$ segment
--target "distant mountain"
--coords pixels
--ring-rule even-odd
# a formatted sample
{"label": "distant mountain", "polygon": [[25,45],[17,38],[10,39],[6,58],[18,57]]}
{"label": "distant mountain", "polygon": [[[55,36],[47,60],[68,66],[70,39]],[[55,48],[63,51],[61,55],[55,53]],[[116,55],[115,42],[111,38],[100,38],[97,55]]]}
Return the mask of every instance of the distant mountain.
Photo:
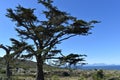
{"label": "distant mountain", "polygon": [[107,66],[107,64],[103,63],[95,63],[93,64],[88,64],[84,66]]}
{"label": "distant mountain", "polygon": [[110,64],[100,63],[96,63],[92,64],[88,64],[84,66],[120,66],[115,64]]}
{"label": "distant mountain", "polygon": [[98,64],[99,63],[95,64],[90,64],[83,66],[77,66],[78,69],[89,70],[97,69],[110,70],[120,70],[120,65],[116,65],[112,64],[111,65],[103,64],[104,63],[100,64],[102,63]]}

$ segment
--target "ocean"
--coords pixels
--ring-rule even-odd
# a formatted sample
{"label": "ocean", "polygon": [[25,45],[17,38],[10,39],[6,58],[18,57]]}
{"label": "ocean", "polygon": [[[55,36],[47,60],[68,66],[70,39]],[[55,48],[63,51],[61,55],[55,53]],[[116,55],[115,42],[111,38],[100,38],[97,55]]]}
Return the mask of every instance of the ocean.
{"label": "ocean", "polygon": [[90,70],[97,69],[110,70],[120,70],[120,65],[108,65],[104,66],[80,66],[76,68],[78,68],[84,70]]}

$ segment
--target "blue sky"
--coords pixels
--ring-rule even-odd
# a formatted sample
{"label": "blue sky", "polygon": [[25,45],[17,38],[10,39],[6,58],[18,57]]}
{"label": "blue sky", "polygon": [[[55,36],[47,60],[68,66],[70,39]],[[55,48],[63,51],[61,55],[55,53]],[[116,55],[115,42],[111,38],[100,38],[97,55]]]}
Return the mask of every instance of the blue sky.
{"label": "blue sky", "polygon": [[[70,39],[63,42],[62,44],[58,45],[58,48],[62,49],[63,53],[67,54],[70,53],[74,53],[85,54],[89,56],[86,58],[86,62],[90,64],[97,63],[116,64],[120,64],[119,60],[120,60],[120,19],[120,0],[53,0],[55,1],[54,4],[55,5],[61,10],[65,11],[69,13],[73,16],[75,16],[79,19],[82,19],[88,21],[93,20],[97,20],[102,22],[98,24],[93,25],[96,26],[90,31],[93,33],[87,36],[80,36],[74,37]],[[37,0],[13,0],[7,1],[9,0],[5,0],[0,2],[0,43],[7,45],[10,45],[9,37],[10,38],[12,37],[17,38],[17,34],[14,30],[15,25],[13,21],[12,23],[5,15],[7,13],[6,10],[8,8],[14,8],[19,4],[20,4],[26,7],[36,8],[40,10],[37,10],[36,12],[39,16],[41,12],[38,12],[44,8],[37,4]],[[4,56],[4,52],[1,48],[0,50],[0,56]]]}

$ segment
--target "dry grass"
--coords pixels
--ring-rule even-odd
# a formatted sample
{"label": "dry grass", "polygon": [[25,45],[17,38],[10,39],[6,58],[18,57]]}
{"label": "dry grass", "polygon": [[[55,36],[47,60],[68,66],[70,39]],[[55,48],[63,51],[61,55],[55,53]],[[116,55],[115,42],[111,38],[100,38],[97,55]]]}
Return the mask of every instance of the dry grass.
{"label": "dry grass", "polygon": [[[97,71],[93,70],[89,71],[90,70],[86,71],[81,71],[75,70],[77,71],[74,71],[71,73],[75,75],[65,76],[63,76],[59,75],[61,76],[54,74],[52,75],[48,74],[46,79],[44,80],[98,80],[96,76],[98,75],[96,75]],[[112,78],[117,78],[113,80],[120,80],[120,71],[113,71],[107,70],[109,71],[105,70],[103,71],[104,75],[104,79],[98,79],[101,80],[108,80]],[[30,76],[24,75],[14,75],[16,76],[12,76],[13,80],[35,80],[35,76],[32,76],[28,75]],[[0,75],[2,78],[3,76],[4,75]],[[65,71],[67,71],[66,69]]]}
{"label": "dry grass", "polygon": [[60,78],[60,80],[78,80],[80,78],[78,77],[64,77]]}

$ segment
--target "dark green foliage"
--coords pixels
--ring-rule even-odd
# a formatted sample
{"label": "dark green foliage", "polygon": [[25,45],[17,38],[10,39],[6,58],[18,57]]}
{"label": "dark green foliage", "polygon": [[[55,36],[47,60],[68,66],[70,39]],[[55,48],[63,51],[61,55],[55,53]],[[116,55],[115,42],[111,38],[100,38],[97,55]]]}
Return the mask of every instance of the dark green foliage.
{"label": "dark green foliage", "polygon": [[0,74],[5,74],[6,72],[6,70],[0,69]]}
{"label": "dark green foliage", "polygon": [[[22,23],[32,22],[36,21],[37,17],[36,19],[36,16],[33,15],[33,13],[35,9],[31,9],[29,8],[27,9],[19,5],[17,8],[16,6],[17,10],[14,10],[17,14],[18,15],[14,14],[14,13],[12,9],[8,9],[6,10],[12,14],[10,15],[11,14],[7,14],[7,17],[13,18],[13,21],[16,21],[17,19],[18,23],[17,25],[20,26],[25,24]],[[23,17],[25,18],[22,18]]]}
{"label": "dark green foliage", "polygon": [[[38,20],[38,18],[34,13],[35,9],[27,8],[25,8],[19,5],[15,10],[11,9],[7,9],[8,12],[6,16],[10,18],[11,18],[12,21],[16,22],[17,25],[16,30],[17,31],[21,41],[20,41],[13,39],[11,40],[15,42],[14,48],[15,47],[17,47],[17,50],[20,46],[20,52],[16,54],[17,56],[25,58],[29,58],[35,56],[35,57],[37,61],[37,76],[36,80],[44,80],[43,68],[43,64],[46,60],[51,59],[59,59],[63,57],[65,61],[69,62],[70,65],[78,63],[80,61],[85,60],[82,58],[77,58],[81,56],[80,55],[74,54],[69,55],[65,57],[63,55],[60,49],[59,51],[56,47],[56,45],[61,43],[63,41],[75,36],[80,35],[87,35],[91,32],[88,31],[93,27],[92,24],[97,23],[99,22],[97,21],[92,21],[88,22],[81,20],[80,20],[75,17],[74,17],[63,11],[61,11],[51,4],[54,2],[51,0],[38,0],[38,4],[39,3],[46,7],[46,11],[43,11],[44,16],[45,14],[46,19],[44,20]],[[26,54],[22,54],[22,53],[25,49],[28,53]],[[59,52],[62,57],[58,57],[57,54],[59,54]],[[29,41],[33,41],[31,42],[29,44]],[[22,47],[21,45],[22,43]]]}
{"label": "dark green foliage", "polygon": [[[20,42],[14,39],[11,39],[13,46],[12,47],[10,46],[5,46],[1,44],[0,47],[1,48],[4,50],[5,50],[6,53],[5,54],[3,58],[4,61],[5,59],[6,70],[6,74],[7,78],[11,78],[10,77],[12,74],[10,70],[11,63],[13,66],[13,62],[15,62],[15,57],[19,55],[20,53],[26,49],[25,46],[26,48],[25,44],[26,45],[24,42]],[[15,46],[15,44],[16,44],[16,45]],[[23,46],[24,46],[24,47],[23,48]],[[16,54],[17,54],[17,55],[16,56]],[[1,59],[2,59],[2,58],[1,57]]]}
{"label": "dark green foliage", "polygon": [[64,64],[69,64],[69,69],[71,65],[75,65],[74,66],[77,64],[86,64],[82,61],[85,61],[84,57],[86,57],[86,55],[83,55],[75,54],[72,53],[66,56],[60,57],[59,56],[59,61],[58,59],[57,64],[59,62],[61,64],[66,65]]}
{"label": "dark green foliage", "polygon": [[104,80],[105,79],[105,75],[102,69],[98,70],[96,68],[95,71],[93,74],[93,79],[96,80]]}
{"label": "dark green foliage", "polygon": [[62,76],[66,77],[71,75],[67,72],[64,72],[63,71]]}
{"label": "dark green foliage", "polygon": [[7,46],[5,46],[1,44],[0,47],[1,48],[4,50],[5,50],[6,54],[4,57],[6,66],[6,77],[9,78],[10,78],[11,74],[10,69],[10,62],[12,57],[10,55],[11,47]]}
{"label": "dark green foliage", "polygon": [[104,77],[104,75],[103,70],[98,70],[97,73],[97,77],[103,79]]}

